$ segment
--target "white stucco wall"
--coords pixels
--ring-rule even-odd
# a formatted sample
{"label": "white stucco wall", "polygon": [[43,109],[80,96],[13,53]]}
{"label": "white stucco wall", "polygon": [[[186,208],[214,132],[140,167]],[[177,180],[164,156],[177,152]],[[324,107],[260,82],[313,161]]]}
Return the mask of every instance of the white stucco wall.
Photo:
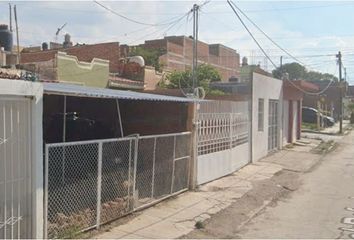
{"label": "white stucco wall", "polygon": [[44,186],[43,177],[43,164],[42,129],[43,92],[43,87],[41,83],[36,83],[18,80],[10,80],[0,79],[0,101],[2,97],[19,97],[23,96],[31,98],[31,130],[32,134],[31,138],[32,168],[33,183],[32,187],[33,195],[33,213],[32,218],[33,216],[32,228],[33,238],[43,238],[43,184]]}
{"label": "white stucco wall", "polygon": [[[283,144],[283,140],[282,125],[283,122],[282,117],[283,104],[282,103],[283,92],[282,87],[282,82],[281,80],[266,76],[257,73],[253,73],[252,86],[252,161],[255,162],[266,156],[268,153],[268,122],[269,100],[279,100],[278,111],[278,136],[279,148],[281,148]],[[263,97],[264,101],[264,131],[258,131],[258,99]]]}

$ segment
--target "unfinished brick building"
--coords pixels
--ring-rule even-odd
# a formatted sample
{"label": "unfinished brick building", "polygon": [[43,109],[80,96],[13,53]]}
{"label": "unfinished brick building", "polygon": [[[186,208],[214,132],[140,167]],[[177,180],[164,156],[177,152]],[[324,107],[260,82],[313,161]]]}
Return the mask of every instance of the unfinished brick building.
{"label": "unfinished brick building", "polygon": [[[160,62],[164,64],[165,69],[170,71],[175,70],[184,70],[191,69],[193,52],[193,39],[185,36],[169,36],[162,39],[149,40],[139,46],[144,48],[153,49],[159,49],[165,52],[160,58]],[[198,64],[206,63],[211,65],[217,69],[221,75],[223,82],[227,82],[232,76],[238,78],[240,74],[240,55],[233,49],[220,44],[209,44],[199,41],[198,42]]]}

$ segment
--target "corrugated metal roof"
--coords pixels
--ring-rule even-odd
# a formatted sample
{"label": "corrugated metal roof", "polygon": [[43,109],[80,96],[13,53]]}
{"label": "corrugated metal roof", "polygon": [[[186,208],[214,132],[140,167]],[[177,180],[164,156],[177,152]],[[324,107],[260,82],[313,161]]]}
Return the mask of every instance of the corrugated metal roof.
{"label": "corrugated metal roof", "polygon": [[51,94],[73,96],[85,97],[106,98],[124,99],[137,100],[162,101],[185,102],[192,102],[195,100],[189,98],[177,97],[161,95],[142,93],[130,91],[107,89],[89,87],[70,84],[56,83],[43,83],[44,89],[44,94]]}

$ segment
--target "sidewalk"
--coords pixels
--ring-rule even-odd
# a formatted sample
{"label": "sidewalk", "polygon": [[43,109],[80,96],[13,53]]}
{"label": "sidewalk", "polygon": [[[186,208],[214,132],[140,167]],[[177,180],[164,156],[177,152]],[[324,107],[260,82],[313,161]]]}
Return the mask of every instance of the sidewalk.
{"label": "sidewalk", "polygon": [[[337,135],[339,134],[340,126],[339,127],[340,123],[338,122],[336,122],[332,127],[328,127],[321,130],[313,130],[305,129],[301,132],[304,133],[315,133],[324,134],[333,135]],[[344,130],[350,125],[350,124],[349,120],[343,120],[343,124],[342,126]]]}
{"label": "sidewalk", "polygon": [[271,178],[277,173],[283,170],[288,170],[296,172],[305,172],[309,170],[320,161],[321,155],[316,154],[309,152],[321,142],[318,140],[310,140],[308,145],[302,146],[297,146],[291,149],[283,150],[269,156],[256,163],[250,164],[231,175],[222,178],[206,184],[199,187],[198,191],[189,191],[172,198],[140,212],[138,216],[127,222],[111,229],[103,233],[100,233],[93,237],[97,239],[128,238],[178,238],[183,236],[194,230],[197,222],[202,222],[210,218],[215,214],[235,203],[243,196],[252,189],[256,182],[266,180]]}

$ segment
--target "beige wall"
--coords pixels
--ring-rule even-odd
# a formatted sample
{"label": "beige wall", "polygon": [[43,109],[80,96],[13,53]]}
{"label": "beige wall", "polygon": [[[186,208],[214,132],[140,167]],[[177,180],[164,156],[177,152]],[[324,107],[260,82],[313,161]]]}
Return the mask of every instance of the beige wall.
{"label": "beige wall", "polygon": [[68,82],[88,86],[103,88],[107,87],[109,76],[109,61],[100,59],[94,59],[90,62],[82,62],[78,61],[77,57],[68,55],[62,52],[58,52],[56,59],[57,59],[57,79],[61,82]]}

